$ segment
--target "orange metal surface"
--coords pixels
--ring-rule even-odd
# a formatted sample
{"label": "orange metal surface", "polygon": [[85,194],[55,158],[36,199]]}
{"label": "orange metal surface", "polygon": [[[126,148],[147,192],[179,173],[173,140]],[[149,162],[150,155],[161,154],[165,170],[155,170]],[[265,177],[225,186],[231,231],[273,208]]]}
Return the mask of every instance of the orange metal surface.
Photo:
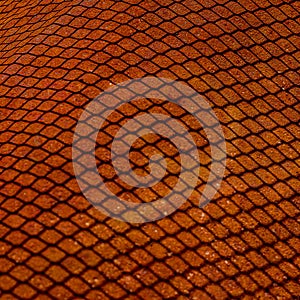
{"label": "orange metal surface", "polygon": [[[160,0],[94,1],[39,0],[21,1],[1,0],[0,5],[0,299],[218,299],[297,299],[300,295],[300,243],[299,239],[300,137],[300,74],[300,1],[264,0],[225,1],[221,0]],[[146,224],[127,224],[108,218],[96,210],[82,195],[73,173],[71,147],[76,123],[87,103],[112,84],[148,75],[166,77],[184,82],[206,97],[220,119],[227,143],[227,168],[221,188],[215,198],[203,209],[199,209],[193,196],[175,213],[159,221]],[[122,113],[111,117],[111,132],[115,132],[113,123],[119,123],[137,113],[150,109],[161,110],[177,119],[181,110],[165,103],[141,101],[136,107],[124,106]],[[144,172],[148,164],[140,166],[142,152],[146,157],[151,151],[139,140],[131,159],[138,172]],[[175,147],[151,136],[145,141],[159,149],[169,149],[168,155],[173,162],[178,160]],[[166,179],[156,190],[165,194],[167,184],[172,188],[177,176]],[[208,147],[201,131],[194,130],[198,145],[204,149]],[[153,193],[145,191],[140,197],[144,201],[153,201]],[[107,179],[111,178],[111,170],[107,167],[101,174]],[[193,120],[186,117],[185,123],[193,130]],[[201,156],[204,165],[210,163],[206,153]],[[205,171],[198,189],[201,193],[206,175]]]}

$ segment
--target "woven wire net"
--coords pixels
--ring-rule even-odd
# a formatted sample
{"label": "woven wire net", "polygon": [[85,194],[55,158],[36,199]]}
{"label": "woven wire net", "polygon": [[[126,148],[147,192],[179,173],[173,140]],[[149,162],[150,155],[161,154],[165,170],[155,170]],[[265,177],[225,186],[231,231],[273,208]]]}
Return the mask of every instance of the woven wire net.
{"label": "woven wire net", "polygon": [[[299,1],[263,0],[221,1],[167,1],[138,0],[126,1],[20,1],[2,0],[0,7],[0,258],[0,299],[296,299],[300,296],[299,275],[300,264],[299,255],[299,183],[300,165],[299,124],[300,8]],[[193,196],[175,213],[161,220],[145,224],[128,224],[110,218],[97,211],[84,197],[77,184],[72,167],[72,139],[77,121],[88,103],[111,85],[148,75],[170,78],[184,82],[206,98],[220,119],[227,144],[227,167],[223,182],[215,198],[201,210]],[[153,99],[145,99],[121,109],[108,120],[107,128],[114,132],[115,126],[140,113],[153,109],[160,110],[178,120],[183,120],[197,139],[203,170],[197,191],[201,193],[209,167],[209,149],[202,128],[193,128],[194,123],[184,111]],[[149,136],[133,145],[131,163],[136,172],[146,172],[148,153],[169,149],[164,153],[172,163],[181,163],[171,142],[158,136]],[[151,201],[171,188],[179,168],[174,164],[169,174],[155,191],[146,191],[131,201]],[[101,174],[109,184],[114,182],[108,165]],[[99,156],[110,150],[109,138],[106,144],[98,144]],[[129,192],[125,187],[111,187],[117,193]]]}

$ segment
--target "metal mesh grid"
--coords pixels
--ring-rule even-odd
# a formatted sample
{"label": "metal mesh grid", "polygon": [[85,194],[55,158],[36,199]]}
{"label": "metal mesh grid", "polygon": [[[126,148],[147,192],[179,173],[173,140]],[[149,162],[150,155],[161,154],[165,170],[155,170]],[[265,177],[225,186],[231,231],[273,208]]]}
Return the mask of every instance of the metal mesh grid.
{"label": "metal mesh grid", "polygon": [[[300,295],[299,278],[299,164],[299,116],[300,8],[299,1],[152,1],[13,1],[5,0],[0,2],[0,129],[0,173],[0,239],[0,299],[295,299]],[[132,78],[144,77],[149,74],[183,81],[205,96],[213,107],[223,126],[227,142],[228,156],[226,174],[219,193],[211,203],[200,211],[192,199],[171,216],[153,223],[141,225],[130,225],[107,218],[91,207],[81,194],[73,173],[71,157],[72,138],[76,123],[85,105],[110,85]],[[132,108],[119,115],[120,120],[134,115],[137,110]],[[161,105],[171,115],[178,118],[175,111]]]}

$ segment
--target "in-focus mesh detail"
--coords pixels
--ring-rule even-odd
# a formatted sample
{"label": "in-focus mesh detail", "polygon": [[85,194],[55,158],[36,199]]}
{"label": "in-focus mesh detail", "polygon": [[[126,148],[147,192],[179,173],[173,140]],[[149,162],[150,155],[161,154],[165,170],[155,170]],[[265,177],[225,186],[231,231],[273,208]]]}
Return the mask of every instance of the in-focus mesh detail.
{"label": "in-focus mesh detail", "polygon": [[[67,0],[37,0],[23,1],[1,0],[0,5],[0,287],[0,299],[236,299],[296,299],[300,296],[299,275],[300,263],[299,189],[300,160],[299,129],[300,11],[299,1],[265,0],[224,1],[220,0],[129,0],[123,1]],[[140,225],[122,223],[102,215],[84,198],[76,182],[72,166],[71,145],[77,120],[88,103],[112,84],[149,75],[165,77],[185,82],[208,100],[221,122],[227,143],[227,168],[222,186],[213,201],[201,211],[192,197],[174,214],[156,222]],[[126,110],[113,121],[118,122],[149,108],[143,105]],[[166,104],[159,106],[177,120],[180,116]],[[200,129],[198,143],[206,150],[205,137]],[[210,162],[205,150],[201,162],[204,166]],[[138,141],[136,146],[137,156],[143,152]],[[151,144],[160,150],[159,140]],[[133,156],[132,163],[139,167]]]}

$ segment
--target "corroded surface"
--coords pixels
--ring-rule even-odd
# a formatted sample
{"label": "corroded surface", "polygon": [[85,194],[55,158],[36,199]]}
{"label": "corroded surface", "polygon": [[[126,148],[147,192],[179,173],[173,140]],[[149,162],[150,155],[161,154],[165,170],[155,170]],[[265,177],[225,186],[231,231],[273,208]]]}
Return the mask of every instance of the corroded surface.
{"label": "corroded surface", "polygon": [[[0,299],[266,299],[295,299],[300,295],[299,276],[299,177],[300,163],[299,126],[300,6],[298,1],[260,0],[252,1],[167,1],[87,1],[21,1],[1,0],[0,5],[0,264]],[[77,120],[89,101],[113,84],[148,75],[166,77],[183,81],[205,96],[220,119],[227,142],[228,157],[225,178],[215,199],[201,211],[193,197],[173,215],[157,222],[141,225],[130,225],[107,218],[94,209],[82,195],[74,177],[71,156],[72,137]],[[179,109],[164,103],[139,102],[136,106],[125,106],[120,113],[111,116],[108,131],[114,132],[114,126],[140,112],[160,109],[175,118],[185,119],[201,148],[205,150],[208,146],[200,128]],[[139,164],[151,150],[147,149],[147,142],[159,149],[167,149],[171,162],[178,161],[178,154],[171,144],[151,136],[144,142],[138,141],[132,159],[138,172],[144,172],[148,164]],[[174,175],[157,187],[158,194],[167,190],[177,180]],[[142,201],[151,201],[155,197],[151,191],[143,191]],[[109,181],[113,171],[107,167],[99,172]],[[205,151],[201,155],[203,163],[209,165],[209,158]],[[119,186],[111,186],[117,194]],[[109,148],[102,147],[102,156]],[[207,174],[203,171],[203,182]]]}

